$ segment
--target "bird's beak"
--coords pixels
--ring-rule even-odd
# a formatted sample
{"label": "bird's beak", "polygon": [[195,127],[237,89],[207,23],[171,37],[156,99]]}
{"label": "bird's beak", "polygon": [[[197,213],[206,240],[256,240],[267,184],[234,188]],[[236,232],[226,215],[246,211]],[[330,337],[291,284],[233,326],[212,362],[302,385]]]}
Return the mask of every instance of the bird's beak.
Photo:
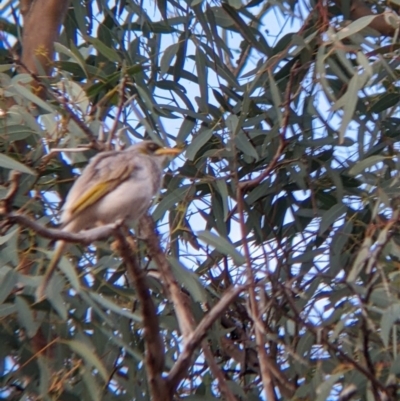
{"label": "bird's beak", "polygon": [[161,155],[168,156],[175,156],[181,153],[182,151],[181,149],[175,148],[161,148],[155,151],[155,153],[156,155],[161,156]]}

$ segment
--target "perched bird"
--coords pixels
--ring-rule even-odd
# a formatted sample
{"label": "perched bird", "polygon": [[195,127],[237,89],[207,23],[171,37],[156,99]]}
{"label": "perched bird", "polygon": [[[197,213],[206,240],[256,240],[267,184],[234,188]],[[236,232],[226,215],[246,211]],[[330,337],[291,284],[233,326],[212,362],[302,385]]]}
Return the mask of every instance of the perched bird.
{"label": "perched bird", "polygon": [[[128,222],[137,221],[147,210],[153,197],[158,193],[161,187],[163,170],[163,163],[167,156],[173,156],[179,154],[181,150],[169,148],[163,148],[153,141],[144,141],[121,151],[109,151],[100,153],[92,159],[72,187],[66,198],[61,217],[62,229],[74,233],[100,225],[111,224],[119,220]],[[42,282],[36,292],[37,301],[45,298],[45,291],[56,268],[59,260],[67,244],[61,240],[56,243],[54,255],[47,269]]]}

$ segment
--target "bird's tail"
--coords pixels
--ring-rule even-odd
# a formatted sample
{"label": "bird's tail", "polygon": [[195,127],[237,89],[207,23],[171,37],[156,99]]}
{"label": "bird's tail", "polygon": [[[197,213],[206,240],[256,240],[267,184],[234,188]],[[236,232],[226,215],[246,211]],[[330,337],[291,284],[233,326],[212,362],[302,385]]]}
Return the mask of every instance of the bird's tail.
{"label": "bird's tail", "polygon": [[36,291],[36,301],[39,302],[45,298],[46,289],[57,267],[59,261],[67,245],[68,244],[64,241],[60,241],[62,240],[56,242],[54,253],[52,258],[47,268],[44,276],[42,281],[38,287]]}

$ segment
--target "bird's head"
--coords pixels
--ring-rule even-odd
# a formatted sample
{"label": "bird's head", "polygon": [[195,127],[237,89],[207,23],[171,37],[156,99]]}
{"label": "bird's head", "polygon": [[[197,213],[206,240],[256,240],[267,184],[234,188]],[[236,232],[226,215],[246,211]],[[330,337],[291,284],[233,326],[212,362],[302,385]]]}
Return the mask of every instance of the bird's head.
{"label": "bird's head", "polygon": [[135,151],[137,151],[142,154],[153,157],[162,161],[168,156],[172,157],[177,155],[181,153],[181,149],[173,148],[163,147],[153,141],[147,140],[134,145],[128,149]]}

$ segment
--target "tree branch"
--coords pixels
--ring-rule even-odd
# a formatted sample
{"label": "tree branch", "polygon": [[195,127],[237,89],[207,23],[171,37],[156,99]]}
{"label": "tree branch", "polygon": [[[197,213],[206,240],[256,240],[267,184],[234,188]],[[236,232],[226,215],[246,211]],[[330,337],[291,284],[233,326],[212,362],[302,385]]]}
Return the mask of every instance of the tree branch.
{"label": "tree branch", "polygon": [[184,346],[182,351],[167,377],[167,381],[172,387],[176,388],[180,381],[185,375],[190,365],[191,359],[196,348],[198,347],[212,325],[222,314],[228,306],[246,287],[244,286],[237,287],[233,287],[227,290],[218,302],[203,318],[192,333],[191,332]]}
{"label": "tree branch", "polygon": [[54,240],[62,240],[66,242],[88,244],[92,243],[99,240],[103,240],[109,238],[122,223],[122,221],[118,221],[114,224],[110,224],[98,227],[77,233],[73,233],[57,229],[48,228],[32,220],[28,217],[24,215],[16,213],[9,213],[4,216],[7,222],[15,223],[31,229],[41,236]]}
{"label": "tree branch", "polygon": [[[150,256],[156,264],[160,272],[168,293],[174,306],[179,326],[183,339],[184,348],[193,334],[193,330],[195,323],[193,316],[185,300],[178,284],[173,274],[165,255],[160,246],[159,236],[156,232],[153,220],[150,216],[146,215],[140,221],[140,233],[147,245]],[[203,349],[206,360],[213,372],[214,376],[218,379],[219,388],[226,396],[230,401],[236,401],[235,397],[227,385],[225,379],[220,370],[213,360],[213,355],[209,352],[207,344]],[[179,381],[174,380],[174,385],[168,386],[169,396],[171,396],[175,391]]]}
{"label": "tree branch", "polygon": [[[351,4],[350,11],[350,17],[353,21],[363,17],[372,15],[376,15],[376,18],[373,19],[369,25],[370,28],[374,29],[383,35],[388,36],[392,36],[395,34],[396,28],[387,22],[384,13],[378,14],[374,14],[369,6],[362,0],[353,0]],[[340,8],[341,4],[341,0],[333,0]]]}
{"label": "tree branch", "polygon": [[160,327],[156,311],[146,280],[145,272],[139,266],[124,233],[120,229],[115,231],[118,242],[118,248],[127,268],[127,272],[134,285],[141,308],[143,321],[144,335],[144,339],[146,348],[145,359],[145,364],[148,380],[153,401],[164,401],[170,398],[166,398],[167,390],[166,382],[162,375],[164,367],[165,353],[162,336],[160,334]]}
{"label": "tree branch", "polygon": [[170,267],[164,253],[159,244],[159,239],[157,235],[152,217],[145,215],[140,222],[140,232],[148,248],[149,254],[156,264],[162,276],[163,281],[174,305],[175,311],[182,336],[184,345],[191,334],[194,323],[193,317],[189,311],[188,307]]}

